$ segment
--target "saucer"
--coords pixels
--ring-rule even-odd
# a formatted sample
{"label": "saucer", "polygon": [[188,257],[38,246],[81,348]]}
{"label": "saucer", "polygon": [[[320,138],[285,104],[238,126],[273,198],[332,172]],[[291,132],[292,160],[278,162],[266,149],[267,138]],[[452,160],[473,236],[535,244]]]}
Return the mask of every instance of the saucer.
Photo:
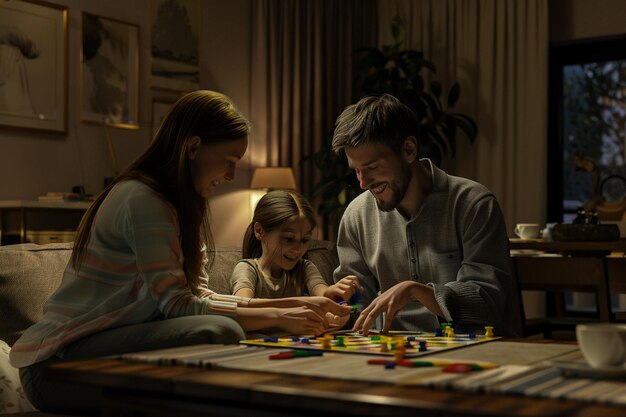
{"label": "saucer", "polygon": [[560,361],[552,361],[551,365],[565,372],[582,376],[597,377],[626,378],[626,367],[624,366],[594,368],[584,362]]}

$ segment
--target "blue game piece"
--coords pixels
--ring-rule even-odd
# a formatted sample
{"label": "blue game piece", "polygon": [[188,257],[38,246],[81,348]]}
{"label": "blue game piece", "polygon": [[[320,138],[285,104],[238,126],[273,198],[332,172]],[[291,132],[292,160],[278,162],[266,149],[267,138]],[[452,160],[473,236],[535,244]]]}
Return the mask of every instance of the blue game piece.
{"label": "blue game piece", "polygon": [[426,342],[427,341],[419,341],[419,349],[417,349],[421,352],[427,351]]}
{"label": "blue game piece", "polygon": [[407,336],[407,341],[411,341],[409,342],[415,341],[415,336]]}
{"label": "blue game piece", "polygon": [[300,341],[300,338],[299,338],[295,336],[294,335],[291,339],[292,342],[296,342]]}
{"label": "blue game piece", "polygon": [[278,341],[278,337],[267,337],[263,339],[265,343],[266,342],[277,343]]}
{"label": "blue game piece", "polygon": [[385,369],[394,369],[396,365],[396,363],[392,361],[389,361],[385,363]]}
{"label": "blue game piece", "polygon": [[301,343],[306,344],[310,344],[310,342],[309,338],[302,338],[301,341]]}
{"label": "blue game piece", "polygon": [[408,349],[412,349],[413,348],[413,344],[412,346],[411,341],[407,340],[404,344],[404,347]]}
{"label": "blue game piece", "polygon": [[435,331],[435,335],[436,337],[440,337],[443,336],[443,332],[442,328],[437,328]]}
{"label": "blue game piece", "polygon": [[354,293],[350,301],[351,304],[358,304],[361,298],[361,292],[359,288],[356,288]]}
{"label": "blue game piece", "polygon": [[476,337],[476,333],[474,332],[469,332],[468,336],[470,340],[471,339],[475,339]]}

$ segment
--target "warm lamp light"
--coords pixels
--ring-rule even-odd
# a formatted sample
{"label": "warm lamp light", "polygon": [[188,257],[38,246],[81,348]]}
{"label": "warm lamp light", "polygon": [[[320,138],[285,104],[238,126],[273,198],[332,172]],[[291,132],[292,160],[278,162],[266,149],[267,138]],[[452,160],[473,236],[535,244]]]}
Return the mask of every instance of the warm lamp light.
{"label": "warm lamp light", "polygon": [[255,169],[251,182],[251,188],[256,189],[289,189],[296,190],[296,182],[292,168],[288,167],[262,167]]}

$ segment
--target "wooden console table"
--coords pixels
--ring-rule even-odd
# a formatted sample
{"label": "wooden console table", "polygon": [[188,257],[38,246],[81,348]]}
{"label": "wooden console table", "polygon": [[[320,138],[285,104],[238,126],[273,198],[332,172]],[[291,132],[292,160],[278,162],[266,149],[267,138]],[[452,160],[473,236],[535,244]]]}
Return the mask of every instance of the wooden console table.
{"label": "wooden console table", "polygon": [[515,239],[509,239],[509,245],[511,250],[535,250],[549,252],[600,252],[605,251],[610,252],[626,252],[626,239],[621,239],[614,241],[591,242],[573,241],[546,241],[542,239],[525,240]]}
{"label": "wooden console table", "polygon": [[[541,239],[528,240],[510,239],[509,243],[514,266],[519,269],[520,264],[526,264],[523,273],[518,272],[519,285],[523,290],[528,280],[532,282],[531,289],[549,291],[560,287],[562,291],[567,288],[572,292],[586,288],[597,295],[597,303],[598,313],[603,321],[626,321],[626,315],[614,306],[611,306],[611,294],[626,294],[626,240],[589,242],[577,241],[545,241]],[[548,315],[564,316],[565,308],[561,293],[555,293],[555,297],[549,296],[546,305]],[[596,268],[602,276],[594,277],[590,270],[594,270],[593,265],[600,265]],[[555,254],[564,255],[558,259],[554,259]],[[592,289],[594,280],[598,284]],[[553,264],[560,264],[557,268]]]}
{"label": "wooden console table", "polygon": [[[19,218],[19,243],[24,243],[26,240],[26,233],[28,229],[29,220],[29,216],[35,213],[48,212],[84,212],[90,207],[92,203],[86,201],[66,202],[33,201],[15,200],[10,200],[6,201],[0,201],[0,244],[3,244],[3,237],[6,233],[5,225],[6,221],[6,217],[9,212],[18,212]],[[74,223],[73,227],[74,229],[78,226]]]}
{"label": "wooden console table", "polygon": [[[61,382],[103,388],[100,416],[165,416],[184,415],[188,417],[207,416],[273,416],[297,416],[301,417],[340,416],[378,417],[383,416],[508,416],[512,417],[531,416],[555,417],[560,416],[625,416],[626,408],[620,406],[596,404],[579,401],[440,389],[415,386],[344,380],[289,374],[214,368],[202,368],[124,361],[119,359],[101,358],[58,363],[44,369],[44,379],[51,382]],[[552,343],[545,340],[518,340],[519,344],[536,343]],[[295,358],[292,366],[300,366]]]}

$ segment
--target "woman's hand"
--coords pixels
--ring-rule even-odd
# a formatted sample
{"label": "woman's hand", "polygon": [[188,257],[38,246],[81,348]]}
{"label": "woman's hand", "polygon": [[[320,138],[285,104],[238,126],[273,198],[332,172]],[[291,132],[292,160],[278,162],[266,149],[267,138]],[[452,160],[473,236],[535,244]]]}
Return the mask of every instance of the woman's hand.
{"label": "woman's hand", "polygon": [[327,318],[318,314],[314,311],[306,307],[294,307],[296,308],[277,309],[276,326],[291,335],[319,335],[328,331],[329,326],[329,322]]}
{"label": "woman's hand", "polygon": [[334,331],[342,329],[348,321],[350,317],[349,315],[344,316],[340,316],[330,313],[326,313],[326,319],[329,325],[329,328],[325,331]]}
{"label": "woman's hand", "polygon": [[338,301],[342,300],[348,303],[356,293],[362,294],[363,288],[359,285],[358,278],[353,275],[348,275],[333,285],[328,287],[324,293],[324,296],[333,300]]}

